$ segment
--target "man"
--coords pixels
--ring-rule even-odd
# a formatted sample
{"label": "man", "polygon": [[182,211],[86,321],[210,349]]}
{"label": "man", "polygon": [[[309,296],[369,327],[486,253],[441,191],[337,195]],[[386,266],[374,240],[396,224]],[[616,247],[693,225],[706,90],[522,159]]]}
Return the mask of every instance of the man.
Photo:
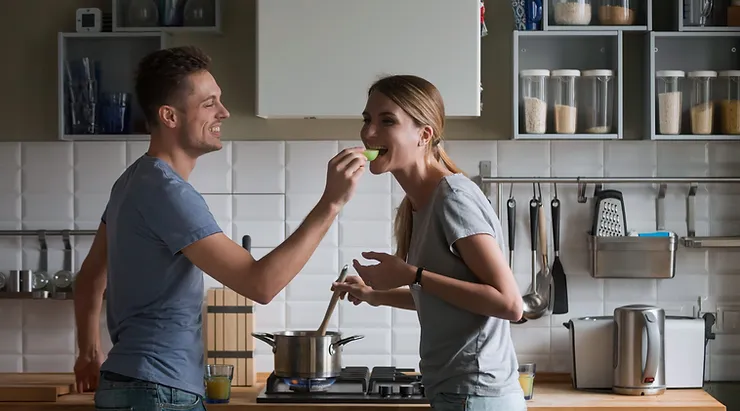
{"label": "man", "polygon": [[[366,162],[362,147],[344,150],[329,162],[325,190],[320,200],[299,228],[280,246],[258,261],[246,250],[223,234],[202,197],[187,181],[199,156],[221,149],[220,126],[230,115],[220,100],[221,91],[209,70],[210,58],[195,47],[178,47],[154,52],[140,61],[136,81],[136,93],[151,132],[150,148],[124,172],[115,183],[91,248],[76,279],[75,309],[78,335],[79,355],[74,368],[78,390],[96,390],[95,405],[101,408],[152,410],[170,407],[180,410],[202,409],[204,363],[202,337],[203,271],[238,293],[261,304],[268,304],[302,269],[326,233],[341,208],[353,194]],[[99,322],[104,290],[107,297],[107,323],[113,346],[104,363],[99,338]]]}

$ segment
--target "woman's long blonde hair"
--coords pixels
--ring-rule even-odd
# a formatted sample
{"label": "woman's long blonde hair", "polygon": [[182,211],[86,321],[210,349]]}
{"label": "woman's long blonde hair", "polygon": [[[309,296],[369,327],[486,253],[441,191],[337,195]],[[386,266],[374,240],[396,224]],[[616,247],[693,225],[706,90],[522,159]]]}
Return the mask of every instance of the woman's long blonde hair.
{"label": "woman's long blonde hair", "polygon": [[[441,146],[445,121],[445,109],[442,97],[437,88],[430,82],[420,77],[412,75],[393,75],[378,80],[369,88],[368,95],[375,91],[379,92],[391,100],[407,113],[414,121],[418,127],[430,126],[434,132],[427,148],[436,160],[440,162],[449,170],[454,173],[463,173],[453,162]],[[412,231],[412,207],[409,198],[405,195],[397,211],[394,224],[394,233],[397,246],[395,254],[405,261],[408,254]]]}

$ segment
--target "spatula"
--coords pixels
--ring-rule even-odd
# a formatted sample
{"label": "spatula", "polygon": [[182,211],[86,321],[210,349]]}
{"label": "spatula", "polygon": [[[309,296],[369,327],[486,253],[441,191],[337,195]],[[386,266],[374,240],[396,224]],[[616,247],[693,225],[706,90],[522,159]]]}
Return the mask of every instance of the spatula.
{"label": "spatula", "polygon": [[557,189],[555,186],[555,195],[551,202],[551,214],[553,229],[554,260],[552,268],[552,274],[554,286],[554,291],[553,314],[563,314],[568,313],[568,297],[567,282],[563,266],[560,259],[560,201],[557,196]]}
{"label": "spatula", "polygon": [[[325,336],[329,321],[338,302],[340,295],[340,291],[335,290],[333,294],[326,312],[322,322],[318,330],[318,334],[321,336]],[[348,265],[345,265],[342,269],[339,276],[336,281],[336,282],[340,283],[345,281],[347,274],[348,269]]]}

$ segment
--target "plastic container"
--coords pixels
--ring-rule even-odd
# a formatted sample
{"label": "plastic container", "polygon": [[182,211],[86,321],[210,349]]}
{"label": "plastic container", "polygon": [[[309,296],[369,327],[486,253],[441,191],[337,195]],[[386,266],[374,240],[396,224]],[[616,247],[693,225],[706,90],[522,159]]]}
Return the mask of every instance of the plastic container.
{"label": "plastic container", "polygon": [[690,81],[691,91],[690,114],[691,130],[692,134],[699,135],[707,135],[712,134],[714,113],[714,102],[712,99],[712,81],[718,76],[716,71],[702,70],[700,71],[693,71],[688,73],[688,77]]}
{"label": "plastic container", "polygon": [[552,71],[552,77],[551,81],[554,89],[554,118],[555,132],[559,134],[575,134],[578,115],[576,89],[576,78],[581,75],[580,70],[563,69]]}
{"label": "plastic container", "polygon": [[719,80],[722,90],[720,95],[721,101],[721,129],[723,134],[730,135],[736,135],[740,134],[740,70],[731,70],[729,71],[721,71],[719,74]]}
{"label": "plastic container", "polygon": [[682,81],[685,76],[685,72],[678,70],[665,70],[656,72],[656,87],[657,103],[658,107],[657,112],[657,117],[659,125],[659,134],[674,135],[680,134],[682,115],[682,103],[683,99],[682,88]]}
{"label": "plastic container", "polygon": [[547,93],[548,79],[550,75],[550,71],[546,69],[533,69],[520,71],[521,81],[520,80],[524,120],[524,129],[526,134],[545,134],[546,130],[548,106],[547,99]]}
{"label": "plastic container", "polygon": [[555,24],[560,25],[589,25],[592,18],[592,9],[591,0],[552,0],[553,14]]}
{"label": "plastic container", "polygon": [[583,70],[579,88],[581,97],[579,103],[581,114],[582,112],[583,129],[585,133],[594,134],[608,134],[612,132],[613,116],[613,104],[614,74],[612,70],[607,69]]}
{"label": "plastic container", "polygon": [[601,25],[614,25],[618,26],[635,24],[637,13],[637,0],[597,0],[600,1],[597,12],[599,23]]}

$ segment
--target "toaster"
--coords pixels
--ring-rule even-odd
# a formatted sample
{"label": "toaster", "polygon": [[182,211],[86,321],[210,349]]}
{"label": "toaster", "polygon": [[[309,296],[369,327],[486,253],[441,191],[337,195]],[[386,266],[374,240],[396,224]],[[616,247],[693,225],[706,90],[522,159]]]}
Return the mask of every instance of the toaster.
{"label": "toaster", "polygon": [[[572,319],[563,325],[569,329],[570,345],[570,353],[572,362],[571,377],[573,387],[577,389],[611,389],[613,380],[614,334],[614,321],[612,316],[597,316]],[[665,351],[665,378],[666,388],[702,388],[704,383],[707,334],[706,321],[700,318],[681,316],[666,316],[664,337]]]}

